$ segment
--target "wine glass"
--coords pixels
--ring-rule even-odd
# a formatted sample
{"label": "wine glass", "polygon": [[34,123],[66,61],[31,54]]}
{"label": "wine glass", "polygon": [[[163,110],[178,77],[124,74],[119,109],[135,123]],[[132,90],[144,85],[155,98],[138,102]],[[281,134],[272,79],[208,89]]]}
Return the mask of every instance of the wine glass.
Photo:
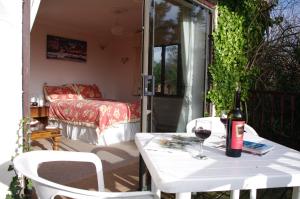
{"label": "wine glass", "polygon": [[223,124],[225,128],[225,134],[226,136],[227,128],[227,111],[222,110],[221,113],[220,120]]}
{"label": "wine glass", "polygon": [[199,139],[200,143],[200,149],[199,154],[195,156],[195,158],[200,159],[207,159],[207,158],[203,153],[203,146],[204,140],[208,138],[211,135],[212,123],[211,121],[197,121],[196,119],[195,123],[195,127],[194,125],[193,131],[198,139]]}

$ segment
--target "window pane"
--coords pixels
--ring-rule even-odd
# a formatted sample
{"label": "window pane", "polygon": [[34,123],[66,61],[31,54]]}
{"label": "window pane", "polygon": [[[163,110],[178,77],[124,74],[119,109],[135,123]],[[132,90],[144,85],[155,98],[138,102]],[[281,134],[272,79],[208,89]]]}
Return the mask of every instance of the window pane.
{"label": "window pane", "polygon": [[180,17],[180,8],[177,4],[176,6],[176,1],[164,0],[156,0],[155,3],[156,12],[155,15],[155,44],[156,46],[173,44],[175,43],[179,43],[180,37],[179,30],[180,32],[179,19],[180,21],[179,15]]}
{"label": "window pane", "polygon": [[155,77],[155,92],[157,93],[161,93],[161,77],[162,55],[162,47],[155,47],[154,50],[154,59],[153,70],[153,74]]}
{"label": "window pane", "polygon": [[169,46],[166,46],[166,52],[165,50],[166,55],[165,62],[165,83],[164,94],[169,95],[176,95],[177,93],[177,79],[178,73],[177,75],[178,67],[178,45],[173,45]]}

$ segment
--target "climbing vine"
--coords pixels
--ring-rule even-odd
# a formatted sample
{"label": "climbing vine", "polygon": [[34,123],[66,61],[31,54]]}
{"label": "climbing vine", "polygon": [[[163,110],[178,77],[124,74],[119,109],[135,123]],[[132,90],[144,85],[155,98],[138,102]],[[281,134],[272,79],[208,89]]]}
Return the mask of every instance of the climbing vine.
{"label": "climbing vine", "polygon": [[254,82],[255,78],[259,73],[254,61],[259,49],[260,44],[263,40],[265,32],[270,23],[269,13],[271,8],[272,7],[263,0],[224,0],[219,2],[218,9],[217,27],[213,34],[214,54],[214,59],[213,63],[209,68],[210,75],[212,79],[212,86],[208,94],[208,98],[212,101],[216,108],[217,114],[224,110],[228,111],[232,108],[235,90],[237,83],[241,85],[242,93],[242,101],[247,101],[249,90]]}
{"label": "climbing vine", "polygon": [[[21,151],[26,152],[31,150],[30,145],[30,118],[24,118],[19,122],[19,127],[16,133],[17,140],[16,141],[16,145],[17,147],[15,151],[15,155],[12,158],[11,163],[9,166],[8,171],[10,172],[14,172],[14,176],[13,176],[9,186],[9,189],[5,199],[25,199],[30,198],[30,193],[32,189],[32,181],[29,179],[20,177],[15,169],[13,164],[13,160]],[[20,135],[24,133],[24,137]]]}

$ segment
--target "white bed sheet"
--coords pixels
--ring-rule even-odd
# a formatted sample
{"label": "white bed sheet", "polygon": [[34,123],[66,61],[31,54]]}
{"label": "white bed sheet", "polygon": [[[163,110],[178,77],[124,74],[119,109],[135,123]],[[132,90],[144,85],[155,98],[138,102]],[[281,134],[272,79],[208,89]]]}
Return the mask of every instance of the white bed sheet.
{"label": "white bed sheet", "polygon": [[111,127],[104,130],[103,132],[99,133],[97,132],[96,128],[70,124],[64,122],[51,120],[53,121],[49,121],[50,124],[56,126],[61,129],[62,129],[62,134],[63,136],[72,140],[80,140],[87,143],[101,146],[105,146],[118,143],[127,141],[134,140],[135,134],[136,132],[140,132],[140,121],[114,125]]}

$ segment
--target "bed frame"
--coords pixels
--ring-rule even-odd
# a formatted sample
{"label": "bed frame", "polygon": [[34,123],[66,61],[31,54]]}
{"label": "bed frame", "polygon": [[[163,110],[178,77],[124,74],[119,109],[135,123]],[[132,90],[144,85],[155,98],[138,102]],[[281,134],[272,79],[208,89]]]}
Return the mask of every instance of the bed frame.
{"label": "bed frame", "polygon": [[135,134],[136,132],[140,132],[140,122],[135,122],[120,124],[113,125],[113,126],[106,129],[100,133],[98,132],[96,128],[91,127],[87,127],[79,125],[75,125],[59,121],[51,120],[53,121],[49,121],[50,124],[56,126],[61,129],[62,134],[63,136],[72,140],[78,140],[91,144],[102,146],[106,146],[122,142],[134,140]]}

